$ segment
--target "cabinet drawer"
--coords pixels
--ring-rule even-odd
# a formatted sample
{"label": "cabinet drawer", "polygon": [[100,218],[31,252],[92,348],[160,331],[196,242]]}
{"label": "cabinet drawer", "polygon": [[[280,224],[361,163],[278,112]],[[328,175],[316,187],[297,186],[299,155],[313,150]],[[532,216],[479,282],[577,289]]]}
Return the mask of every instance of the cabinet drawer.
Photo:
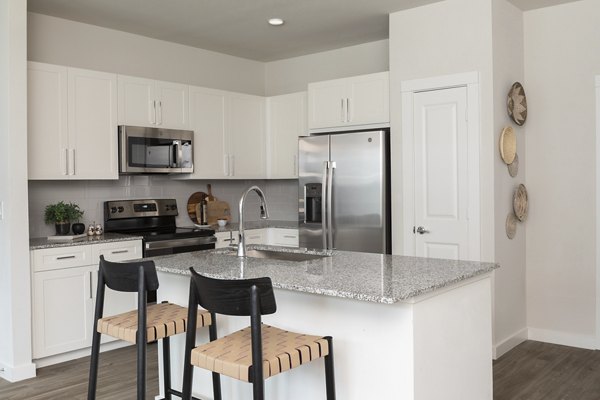
{"label": "cabinet drawer", "polygon": [[104,255],[106,260],[115,262],[142,258],[142,244],[141,240],[130,240],[132,241],[114,242],[92,245],[92,264],[97,264],[99,259],[100,255]]}
{"label": "cabinet drawer", "polygon": [[31,255],[33,268],[34,272],[53,270],[83,266],[93,264],[91,254],[91,245],[82,245],[80,246],[74,246],[54,248],[47,249],[33,250]]}
{"label": "cabinet drawer", "polygon": [[299,247],[299,234],[297,229],[271,228],[269,234],[269,244],[278,246],[295,247]]}
{"label": "cabinet drawer", "polygon": [[266,244],[266,229],[251,229],[249,230],[245,230],[245,241],[246,245],[253,244]]}

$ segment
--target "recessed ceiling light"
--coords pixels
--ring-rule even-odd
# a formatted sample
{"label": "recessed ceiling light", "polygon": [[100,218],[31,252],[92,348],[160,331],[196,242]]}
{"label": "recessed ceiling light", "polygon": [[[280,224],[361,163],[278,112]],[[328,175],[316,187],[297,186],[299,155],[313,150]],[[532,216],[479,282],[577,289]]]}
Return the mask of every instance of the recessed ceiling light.
{"label": "recessed ceiling light", "polygon": [[272,18],[268,20],[268,23],[273,26],[280,26],[284,24],[284,20],[280,18]]}

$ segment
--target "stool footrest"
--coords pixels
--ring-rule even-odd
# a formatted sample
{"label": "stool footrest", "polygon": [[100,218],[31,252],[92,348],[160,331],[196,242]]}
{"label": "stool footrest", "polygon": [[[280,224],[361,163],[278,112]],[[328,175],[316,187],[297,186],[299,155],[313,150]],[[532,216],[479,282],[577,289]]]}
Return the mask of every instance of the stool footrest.
{"label": "stool footrest", "polygon": [[[165,392],[168,394],[174,395],[179,397],[182,398],[182,394],[181,392],[174,389],[165,389]],[[202,400],[204,399],[197,398],[192,396],[192,400]]]}

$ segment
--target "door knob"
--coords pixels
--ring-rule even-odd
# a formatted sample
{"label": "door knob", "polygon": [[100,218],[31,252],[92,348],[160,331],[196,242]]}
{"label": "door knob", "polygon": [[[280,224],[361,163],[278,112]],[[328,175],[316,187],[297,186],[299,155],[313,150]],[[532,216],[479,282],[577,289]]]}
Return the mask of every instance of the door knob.
{"label": "door knob", "polygon": [[416,233],[418,233],[422,235],[430,232],[430,231],[425,229],[423,226],[419,226],[418,228],[417,226]]}

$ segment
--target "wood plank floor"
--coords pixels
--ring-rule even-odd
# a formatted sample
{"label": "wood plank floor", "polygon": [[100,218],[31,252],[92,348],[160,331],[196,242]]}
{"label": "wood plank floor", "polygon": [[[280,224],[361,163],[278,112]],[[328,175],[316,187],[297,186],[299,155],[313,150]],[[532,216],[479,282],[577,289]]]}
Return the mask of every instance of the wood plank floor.
{"label": "wood plank floor", "polygon": [[[531,341],[526,341],[494,362],[494,400],[600,400],[600,351],[587,350]],[[0,379],[0,400],[44,400],[65,399],[86,400],[89,365],[89,357],[80,359],[39,369],[37,378],[12,384]],[[101,354],[97,400],[114,400],[135,399],[136,388],[135,359],[135,346],[125,348]],[[149,345],[148,354],[147,398],[152,399],[158,392],[157,355],[157,345]]]}
{"label": "wood plank floor", "polygon": [[[87,400],[88,377],[89,371],[89,357],[79,359],[39,369],[36,378],[11,384],[0,378],[0,399],[5,400],[72,400]],[[129,346],[124,348],[100,354],[100,364],[98,378],[97,400],[123,400],[136,398],[136,355],[135,346]],[[148,399],[153,399],[158,393],[158,378],[157,345],[152,343],[148,346],[147,357],[147,383],[146,390]]]}
{"label": "wood plank floor", "polygon": [[532,341],[527,341],[518,346],[494,362],[494,400],[600,400],[600,351],[587,350]]}

